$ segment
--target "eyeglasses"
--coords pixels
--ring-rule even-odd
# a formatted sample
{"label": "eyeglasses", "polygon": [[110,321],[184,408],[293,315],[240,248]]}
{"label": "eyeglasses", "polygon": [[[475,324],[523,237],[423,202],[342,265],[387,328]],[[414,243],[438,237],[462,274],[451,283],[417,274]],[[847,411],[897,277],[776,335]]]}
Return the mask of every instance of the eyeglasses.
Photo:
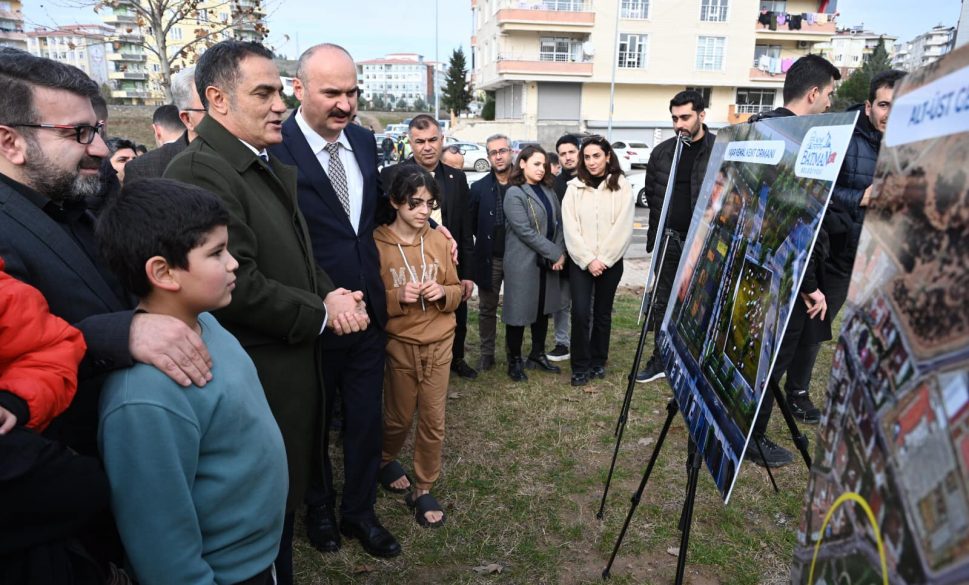
{"label": "eyeglasses", "polygon": [[488,156],[494,156],[503,155],[508,153],[512,150],[509,148],[499,148],[501,149],[491,150],[487,152]]}
{"label": "eyeglasses", "polygon": [[588,135],[590,136],[583,137],[581,141],[583,145],[591,143],[600,143],[605,142],[605,138],[600,135]]}
{"label": "eyeglasses", "polygon": [[79,144],[88,145],[94,141],[95,136],[102,134],[105,126],[104,121],[99,121],[94,125],[84,124],[76,125],[54,124],[29,124],[25,123],[3,124],[10,127],[23,127],[47,129],[74,130],[76,140]]}

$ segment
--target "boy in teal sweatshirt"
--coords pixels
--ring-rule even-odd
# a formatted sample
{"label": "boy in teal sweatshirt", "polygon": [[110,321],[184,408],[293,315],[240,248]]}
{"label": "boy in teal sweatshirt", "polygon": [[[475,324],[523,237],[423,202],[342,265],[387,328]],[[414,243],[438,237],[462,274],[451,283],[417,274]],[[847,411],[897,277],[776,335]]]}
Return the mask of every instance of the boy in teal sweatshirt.
{"label": "boy in teal sweatshirt", "polygon": [[111,485],[113,510],[131,566],[140,584],[273,584],[272,564],[278,552],[288,487],[287,462],[282,437],[265,398],[254,365],[237,340],[207,312],[229,304],[238,263],[227,250],[227,212],[215,196],[199,188],[164,179],[150,179],[129,185],[102,210],[97,231],[103,257],[128,290],[140,299],[139,310],[174,316],[200,333],[212,360],[212,380],[203,388],[182,388],[153,366],[142,363],[110,375],[100,398],[99,446]]}

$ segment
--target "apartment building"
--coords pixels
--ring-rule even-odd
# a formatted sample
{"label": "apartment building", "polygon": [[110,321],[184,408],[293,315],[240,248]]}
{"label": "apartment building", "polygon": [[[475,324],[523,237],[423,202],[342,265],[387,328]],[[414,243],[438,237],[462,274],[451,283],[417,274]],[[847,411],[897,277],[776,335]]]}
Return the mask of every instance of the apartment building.
{"label": "apartment building", "polygon": [[933,63],[952,50],[955,42],[956,28],[939,25],[920,35],[911,41],[897,44],[893,63],[893,67],[907,71],[911,71],[918,68]]}
{"label": "apartment building", "polygon": [[894,58],[897,36],[876,33],[865,30],[859,26],[849,28],[839,29],[829,41],[815,45],[814,51],[825,57],[841,70],[844,79],[859,68],[866,62],[879,43],[883,42],[890,60]]}
{"label": "apartment building", "polygon": [[[145,0],[119,0],[104,18],[106,24],[114,27],[107,57],[109,83],[112,87],[112,97],[130,104],[159,104],[165,101],[161,62],[155,50],[155,32],[138,13],[138,3]],[[170,26],[166,36],[166,45],[168,57],[177,56],[173,65],[180,67],[193,64],[204,49],[204,44],[191,44],[201,35],[210,43],[232,38],[249,41],[263,39],[265,13],[260,0],[206,0],[199,4],[192,16]]]}
{"label": "apartment building", "polygon": [[28,50],[27,36],[24,30],[24,21],[22,9],[22,2],[19,0],[0,0],[0,46],[7,46],[24,50]]}
{"label": "apartment building", "polygon": [[612,135],[656,142],[672,134],[668,103],[673,94],[689,87],[699,90],[708,100],[706,121],[713,129],[745,120],[751,114],[781,105],[784,74],[792,62],[835,34],[836,23],[826,0],[471,0],[475,32],[472,39],[475,88],[496,92],[496,119],[507,123],[515,138],[536,139],[548,144],[565,131],[581,130],[605,133],[608,127],[611,80],[615,77]]}
{"label": "apartment building", "polygon": [[76,66],[83,71],[100,85],[108,82],[108,67],[109,39],[115,32],[114,28],[105,24],[79,24],[75,25],[67,25],[56,28],[41,28],[27,33],[27,50],[32,54]]}
{"label": "apartment building", "polygon": [[386,104],[395,105],[401,98],[411,107],[419,98],[426,104],[433,104],[435,81],[437,88],[443,89],[446,76],[446,64],[433,61],[426,61],[423,56],[415,53],[393,53],[381,58],[362,61],[357,63],[358,81],[362,96],[371,103],[378,95]]}

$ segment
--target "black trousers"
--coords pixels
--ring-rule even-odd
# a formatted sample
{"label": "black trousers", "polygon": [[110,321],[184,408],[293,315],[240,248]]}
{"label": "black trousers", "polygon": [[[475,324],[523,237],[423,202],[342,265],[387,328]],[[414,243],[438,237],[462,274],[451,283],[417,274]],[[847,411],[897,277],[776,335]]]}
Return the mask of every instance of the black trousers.
{"label": "black trousers", "polygon": [[[653,298],[653,306],[651,319],[654,333],[654,345],[652,355],[658,357],[660,341],[659,336],[660,328],[663,321],[671,294],[674,280],[682,252],[684,235],[672,230],[666,230],[669,235],[665,256],[659,270]],[[661,252],[662,240],[658,240],[653,252],[657,254]]]}
{"label": "black trousers", "polygon": [[[586,373],[593,367],[604,367],[608,358],[611,330],[611,318],[616,291],[624,269],[622,259],[604,271],[599,277],[594,277],[586,270],[581,269],[573,263],[569,266],[569,280],[572,303],[572,324],[570,346],[571,358],[571,368],[573,373]],[[591,329],[589,317],[591,313]]]}
{"label": "black trousers", "polygon": [[465,355],[465,342],[467,334],[467,330],[468,310],[466,301],[462,301],[455,312],[456,322],[455,336],[452,349],[452,364],[459,360],[463,360]]}
{"label": "black trousers", "polygon": [[109,483],[99,461],[93,457],[77,455],[59,443],[51,441],[23,427],[17,427],[0,438],[0,583],[77,583],[98,582],[108,560],[120,561],[120,553],[109,510]]}
{"label": "black trousers", "polygon": [[354,334],[353,343],[345,348],[323,350],[322,366],[326,396],[323,435],[317,445],[322,453],[312,459],[321,465],[312,471],[305,502],[311,506],[328,506],[334,509],[336,501],[329,446],[332,411],[337,400],[341,401],[343,416],[343,462],[345,479],[340,507],[341,517],[348,520],[361,521],[373,518],[382,441],[382,394],[386,348],[386,336],[383,330],[373,324],[364,331]]}
{"label": "black trousers", "polygon": [[[545,313],[544,303],[546,290],[546,276],[544,270],[540,274],[537,318],[531,325],[532,349],[529,356],[538,358],[545,355],[545,344],[548,328],[548,317]],[[525,326],[506,325],[506,349],[509,360],[521,358]]]}

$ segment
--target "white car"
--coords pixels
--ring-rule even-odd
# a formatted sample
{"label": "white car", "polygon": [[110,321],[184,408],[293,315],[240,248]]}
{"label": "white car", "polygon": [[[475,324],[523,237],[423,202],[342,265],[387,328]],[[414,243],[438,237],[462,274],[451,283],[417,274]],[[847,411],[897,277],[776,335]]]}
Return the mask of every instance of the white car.
{"label": "white car", "polygon": [[645,190],[646,172],[637,172],[633,173],[627,173],[626,177],[630,184],[632,193],[635,195],[635,201],[637,206],[642,207],[648,207]]}
{"label": "white car", "polygon": [[624,160],[628,162],[628,166],[631,167],[638,165],[647,165],[649,158],[651,149],[646,143],[639,141],[634,141],[621,139],[612,143],[612,147],[620,161],[621,167]]}
{"label": "white car", "polygon": [[458,146],[464,156],[464,170],[473,170],[477,172],[486,172],[490,170],[490,164],[485,147],[475,143],[461,142],[453,142],[446,146]]}

